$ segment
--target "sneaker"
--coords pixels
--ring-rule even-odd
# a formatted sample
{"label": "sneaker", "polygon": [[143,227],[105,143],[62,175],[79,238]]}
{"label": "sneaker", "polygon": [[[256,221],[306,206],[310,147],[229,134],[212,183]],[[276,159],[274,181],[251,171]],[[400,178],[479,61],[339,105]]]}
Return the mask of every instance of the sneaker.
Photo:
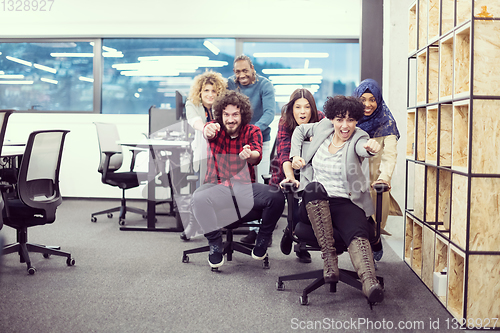
{"label": "sneaker", "polygon": [[288,227],[286,227],[283,231],[284,233],[281,240],[280,245],[281,252],[286,255],[289,255],[291,252],[293,241],[290,235]]}
{"label": "sneaker", "polygon": [[382,259],[383,253],[383,249],[379,250],[381,251],[375,251],[373,252],[373,256],[375,261],[380,261]]}
{"label": "sneaker", "polygon": [[257,235],[256,231],[252,230],[246,235],[246,236],[240,239],[240,242],[248,244],[252,244],[252,246],[255,242],[257,237]]}
{"label": "sneaker", "polygon": [[210,247],[208,259],[209,265],[213,268],[217,268],[223,265],[224,261],[223,252],[223,248],[222,237],[218,237],[216,240],[210,241],[209,242],[209,249]]}
{"label": "sneaker", "polygon": [[306,263],[311,263],[312,261],[311,256],[309,252],[304,250],[305,251],[302,251],[296,252],[296,255],[299,262]]}
{"label": "sneaker", "polygon": [[263,260],[267,255],[267,250],[269,243],[269,238],[271,237],[266,237],[258,236],[256,241],[256,245],[254,247],[252,251],[252,257],[255,259],[259,260]]}
{"label": "sneaker", "polygon": [[221,267],[224,263],[224,258],[222,253],[221,252],[217,252],[211,253],[210,251],[209,255],[208,260],[210,267],[215,268]]}

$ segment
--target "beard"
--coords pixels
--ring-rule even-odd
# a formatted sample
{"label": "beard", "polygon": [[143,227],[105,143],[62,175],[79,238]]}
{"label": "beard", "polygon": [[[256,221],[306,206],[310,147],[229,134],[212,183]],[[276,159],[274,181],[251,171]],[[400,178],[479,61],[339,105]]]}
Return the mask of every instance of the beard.
{"label": "beard", "polygon": [[[239,125],[237,125],[233,123],[230,124],[224,123],[224,128],[227,134],[231,136],[235,136],[234,135],[239,133],[239,130],[241,126],[241,124]],[[232,127],[230,128],[228,128],[228,125]]]}

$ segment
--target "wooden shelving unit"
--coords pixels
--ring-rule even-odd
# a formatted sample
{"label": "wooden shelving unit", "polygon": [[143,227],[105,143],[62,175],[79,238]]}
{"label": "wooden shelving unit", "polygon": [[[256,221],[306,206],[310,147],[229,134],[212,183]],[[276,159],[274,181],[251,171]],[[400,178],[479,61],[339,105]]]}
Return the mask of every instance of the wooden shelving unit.
{"label": "wooden shelving unit", "polygon": [[[408,87],[413,87],[414,91],[408,90],[406,166],[407,184],[405,211],[405,262],[431,291],[435,293],[434,277],[446,276],[446,289],[440,289],[437,298],[455,318],[470,320],[500,318],[500,218],[500,111],[500,73],[497,62],[500,57],[500,1],[476,0],[416,0],[409,8]],[[500,322],[492,320],[486,328],[500,328]]]}

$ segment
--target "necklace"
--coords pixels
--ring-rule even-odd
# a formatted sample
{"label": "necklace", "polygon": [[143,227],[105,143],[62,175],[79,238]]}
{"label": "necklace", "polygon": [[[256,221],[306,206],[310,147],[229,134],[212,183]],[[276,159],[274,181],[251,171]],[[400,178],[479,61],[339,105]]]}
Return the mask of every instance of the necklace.
{"label": "necklace", "polygon": [[342,148],[344,146],[347,141],[345,141],[339,146],[338,146],[334,144],[333,139],[332,140],[332,145],[337,148]]}

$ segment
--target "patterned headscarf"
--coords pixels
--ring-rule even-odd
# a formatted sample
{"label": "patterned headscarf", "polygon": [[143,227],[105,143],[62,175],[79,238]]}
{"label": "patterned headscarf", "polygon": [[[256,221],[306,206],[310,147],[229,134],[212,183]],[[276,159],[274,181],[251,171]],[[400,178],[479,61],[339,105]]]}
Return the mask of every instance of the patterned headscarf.
{"label": "patterned headscarf", "polygon": [[370,93],[374,96],[377,103],[377,109],[369,116],[363,116],[363,118],[358,121],[357,126],[367,132],[371,138],[380,137],[390,135],[396,135],[397,139],[399,139],[400,135],[394,118],[391,112],[385,103],[378,83],[372,79],[364,79],[354,91],[352,95],[355,97],[360,98],[365,93]]}

